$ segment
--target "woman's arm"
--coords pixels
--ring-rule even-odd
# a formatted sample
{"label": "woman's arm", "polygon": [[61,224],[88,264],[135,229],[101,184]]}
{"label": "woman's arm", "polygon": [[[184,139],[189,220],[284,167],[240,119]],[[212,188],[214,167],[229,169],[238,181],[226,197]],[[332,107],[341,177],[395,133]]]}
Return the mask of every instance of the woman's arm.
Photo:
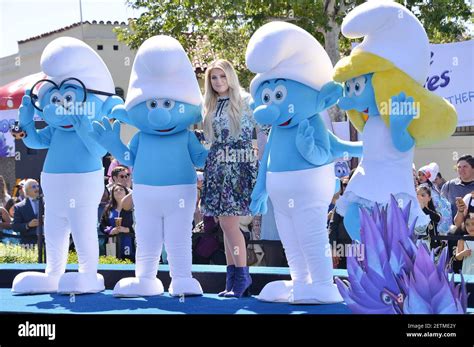
{"label": "woman's arm", "polygon": [[455,258],[458,260],[462,260],[463,258],[468,256],[466,251],[469,251],[469,249],[464,249],[464,240],[458,240]]}
{"label": "woman's arm", "polygon": [[121,202],[121,206],[122,210],[126,211],[130,211],[132,210],[134,206],[133,204],[132,193],[129,193],[123,198]]}

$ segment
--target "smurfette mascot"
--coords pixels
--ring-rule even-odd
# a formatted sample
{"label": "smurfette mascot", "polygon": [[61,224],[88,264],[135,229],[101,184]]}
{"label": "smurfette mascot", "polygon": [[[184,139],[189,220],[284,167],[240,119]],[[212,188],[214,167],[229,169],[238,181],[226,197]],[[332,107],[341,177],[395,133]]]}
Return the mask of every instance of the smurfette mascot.
{"label": "smurfette mascot", "polygon": [[360,227],[359,208],[373,208],[376,203],[387,205],[391,194],[395,196],[401,208],[411,204],[409,224],[415,223],[415,232],[423,233],[429,221],[428,216],[424,214],[418,203],[413,180],[412,167],[415,146],[421,146],[431,144],[446,138],[454,132],[458,120],[454,107],[447,101],[424,88],[430,63],[430,51],[428,37],[423,27],[416,17],[402,5],[389,1],[371,1],[358,6],[343,19],[342,30],[343,35],[349,38],[364,38],[362,42],[354,48],[350,56],[342,59],[335,65],[333,77],[335,81],[345,83],[344,96],[338,103],[339,107],[346,110],[351,121],[361,134],[361,138],[364,144],[363,157],[344,193],[336,204],[336,211],[344,217],[344,223],[352,239],[360,240]]}
{"label": "smurfette mascot", "polygon": [[266,213],[268,195],[273,204],[276,223],[290,268],[291,281],[277,281],[267,284],[258,296],[261,301],[279,302],[325,304],[341,302],[342,298],[333,282],[331,255],[326,224],[328,208],[335,191],[336,181],[334,170],[334,160],[338,157],[361,154],[361,145],[343,142],[327,130],[320,113],[335,104],[342,94],[342,87],[331,79],[333,66],[327,54],[317,40],[306,31],[290,23],[271,22],[258,29],[249,41],[246,54],[246,62],[249,69],[257,74],[251,83],[250,89],[254,102],[254,116],[258,123],[272,126],[260,166],[256,185],[252,193],[252,213]]}
{"label": "smurfette mascot", "polygon": [[207,156],[207,151],[200,143],[194,133],[188,130],[189,126],[202,121],[201,110],[202,97],[193,67],[183,48],[177,40],[169,36],[159,35],[147,39],[139,48],[132,69],[129,88],[125,105],[120,105],[114,108],[110,116],[135,126],[138,130],[127,147],[120,141],[120,125],[117,120],[112,127],[106,117],[102,124],[94,122],[94,138],[101,143],[122,163],[133,166],[134,184],[133,197],[135,213],[137,247],[135,277],[125,278],[119,281],[114,288],[114,295],[120,297],[150,296],[163,294],[164,288],[160,280],[156,277],[163,244],[166,248],[170,270],[171,281],[169,292],[172,296],[191,295],[202,295],[202,289],[198,281],[192,277],[192,223],[197,197],[197,182],[196,167],[203,167]]}
{"label": "smurfette mascot", "polygon": [[[92,131],[91,121],[100,119],[103,115],[108,114],[113,106],[123,102],[119,97],[114,95],[115,88],[111,75],[102,59],[93,49],[77,38],[63,37],[54,40],[46,46],[41,57],[41,66],[46,78],[37,82],[24,96],[19,111],[19,120],[21,128],[27,133],[23,141],[27,147],[37,149],[48,149],[41,176],[41,184],[44,193],[45,209],[44,227],[47,263],[45,273],[35,272],[24,272],[17,275],[13,281],[12,292],[21,294],[42,293],[92,293],[104,290],[104,279],[97,271],[99,254],[97,228],[97,209],[104,190],[102,158],[106,150],[90,138],[88,133]],[[79,271],[65,273],[71,232],[78,256]],[[35,112],[45,120],[47,126],[40,130],[36,130],[33,118]]]}

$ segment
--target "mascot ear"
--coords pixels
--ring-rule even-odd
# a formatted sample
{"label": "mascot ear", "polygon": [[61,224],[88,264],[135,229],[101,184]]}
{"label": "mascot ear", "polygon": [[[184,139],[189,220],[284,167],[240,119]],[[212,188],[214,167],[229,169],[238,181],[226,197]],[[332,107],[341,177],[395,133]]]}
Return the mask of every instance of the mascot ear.
{"label": "mascot ear", "polygon": [[333,81],[330,81],[323,86],[320,91],[318,97],[317,104],[318,108],[318,112],[325,110],[336,104],[339,99],[343,94],[343,87],[339,84]]}
{"label": "mascot ear", "polygon": [[191,105],[192,109],[191,110],[192,114],[194,114],[194,120],[192,124],[195,124],[200,123],[203,121],[202,110],[202,105],[194,106],[196,105]]}

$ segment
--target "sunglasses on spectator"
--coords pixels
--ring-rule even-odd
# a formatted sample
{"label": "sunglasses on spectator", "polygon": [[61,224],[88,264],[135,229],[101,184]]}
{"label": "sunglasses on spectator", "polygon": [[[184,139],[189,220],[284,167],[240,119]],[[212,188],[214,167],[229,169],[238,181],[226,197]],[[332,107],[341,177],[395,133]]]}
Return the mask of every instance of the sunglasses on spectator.
{"label": "sunglasses on spectator", "polygon": [[30,187],[33,189],[39,189],[39,185],[37,184],[35,184]]}

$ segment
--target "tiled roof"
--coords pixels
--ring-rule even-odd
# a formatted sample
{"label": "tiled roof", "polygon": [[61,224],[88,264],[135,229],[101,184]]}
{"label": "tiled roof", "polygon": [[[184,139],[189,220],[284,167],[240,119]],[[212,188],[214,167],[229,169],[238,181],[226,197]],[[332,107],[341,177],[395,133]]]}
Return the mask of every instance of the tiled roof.
{"label": "tiled roof", "polygon": [[[81,24],[80,22],[77,22],[65,27],[39,35],[22,40],[18,41],[18,45],[23,43],[40,39],[48,36],[54,34],[69,30],[76,27],[80,26]],[[127,25],[127,23],[123,22],[113,21],[115,22],[109,21],[99,21],[93,20],[95,21],[86,21],[82,22],[82,24],[92,24],[109,25]]]}
{"label": "tiled roof", "polygon": [[[191,57],[192,55],[191,61],[196,73],[203,73],[206,69],[208,64],[203,61],[213,60],[211,56],[210,60],[208,59],[203,59],[199,53],[197,49],[190,53]],[[72,29],[81,25],[80,21],[59,29],[45,33],[32,37],[22,40],[18,41],[18,44],[20,44],[40,39],[48,36],[66,31]],[[82,24],[99,25],[116,25],[114,26],[123,25],[129,25],[125,22],[111,21],[98,21],[94,20],[92,21],[86,21],[82,22]],[[202,38],[202,43],[206,42]]]}

